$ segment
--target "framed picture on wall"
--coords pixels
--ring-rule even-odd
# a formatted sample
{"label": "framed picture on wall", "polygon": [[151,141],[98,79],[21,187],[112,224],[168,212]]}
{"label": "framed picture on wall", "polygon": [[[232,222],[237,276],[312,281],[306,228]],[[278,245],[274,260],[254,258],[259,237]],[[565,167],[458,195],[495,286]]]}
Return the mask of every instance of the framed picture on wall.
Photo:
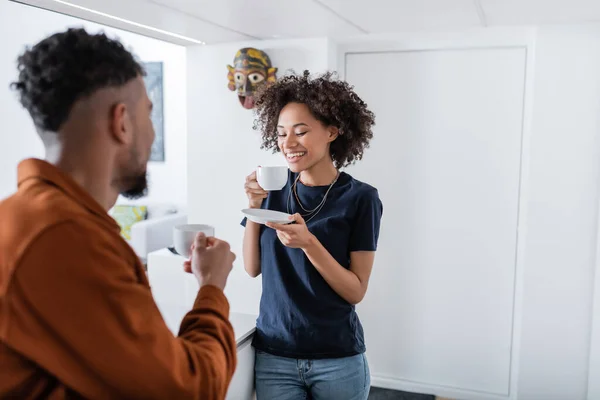
{"label": "framed picture on wall", "polygon": [[163,95],[163,62],[142,62],[146,72],[144,80],[149,97],[153,104],[153,108],[151,118],[155,132],[155,140],[151,150],[150,161],[159,162],[165,162],[164,135]]}

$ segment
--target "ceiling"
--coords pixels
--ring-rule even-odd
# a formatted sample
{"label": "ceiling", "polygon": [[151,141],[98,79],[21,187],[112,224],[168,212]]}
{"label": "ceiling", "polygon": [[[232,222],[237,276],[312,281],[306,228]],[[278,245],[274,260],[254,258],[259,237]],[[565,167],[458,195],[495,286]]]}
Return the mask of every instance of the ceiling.
{"label": "ceiling", "polygon": [[181,44],[214,43],[260,39],[295,38],[328,36],[334,38],[353,36],[371,33],[375,34],[417,31],[436,31],[463,28],[514,25],[528,25],[589,22],[600,21],[600,0],[595,0],[11,0],[45,8],[125,29]]}

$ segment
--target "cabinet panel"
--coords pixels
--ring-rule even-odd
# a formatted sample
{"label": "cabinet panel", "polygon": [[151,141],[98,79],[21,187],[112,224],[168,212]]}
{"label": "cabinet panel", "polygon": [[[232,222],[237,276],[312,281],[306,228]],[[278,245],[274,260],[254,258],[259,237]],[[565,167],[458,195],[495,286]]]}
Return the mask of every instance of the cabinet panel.
{"label": "cabinet panel", "polygon": [[511,356],[521,157],[522,124],[526,52],[520,48],[346,54],[346,78],[376,114],[375,137],[363,160],[349,169],[350,173],[378,188],[384,205],[381,238],[369,291],[358,311],[364,325],[369,359],[374,377],[400,380],[472,391],[504,395],[508,394]]}

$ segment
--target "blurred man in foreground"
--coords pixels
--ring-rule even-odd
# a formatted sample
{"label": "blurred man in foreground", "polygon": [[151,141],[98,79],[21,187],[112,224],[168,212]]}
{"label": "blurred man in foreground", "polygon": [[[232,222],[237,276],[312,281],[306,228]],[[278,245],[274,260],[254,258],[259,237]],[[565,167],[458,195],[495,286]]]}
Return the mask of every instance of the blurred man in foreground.
{"label": "blurred man in foreground", "polygon": [[120,195],[137,198],[146,192],[146,167],[154,137],[150,114],[152,106],[144,87],[142,67],[120,43],[101,34],[91,35],[80,29],[71,29],[44,39],[18,58],[18,80],[12,85],[30,115],[46,149],[46,160],[31,159],[23,161],[18,168],[18,191],[0,204],[0,398],[94,398],[223,399],[236,366],[236,346],[232,327],[228,320],[229,305],[223,291],[235,257],[226,242],[200,235],[195,240],[191,259],[185,266],[199,281],[200,289],[192,309],[183,320],[178,337],[174,337],[165,324],[153,299],[143,267],[135,253],[121,237],[119,226],[107,213]]}

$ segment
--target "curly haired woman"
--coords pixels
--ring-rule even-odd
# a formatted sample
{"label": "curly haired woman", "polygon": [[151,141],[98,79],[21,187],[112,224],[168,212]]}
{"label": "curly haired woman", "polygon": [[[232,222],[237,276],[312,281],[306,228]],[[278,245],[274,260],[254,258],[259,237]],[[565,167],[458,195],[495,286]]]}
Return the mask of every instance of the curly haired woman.
{"label": "curly haired woman", "polygon": [[262,90],[256,100],[257,119],[254,127],[262,131],[263,147],[283,154],[290,168],[288,182],[283,190],[267,192],[260,187],[254,172],[246,178],[245,188],[251,208],[262,208],[290,213],[295,223],[288,225],[269,224],[265,227],[246,220],[243,252],[245,269],[252,278],[262,274],[263,290],[253,346],[256,350],[255,374],[257,399],[367,399],[370,386],[369,368],[364,354],[365,347],[362,327],[354,308],[365,296],[374,260],[383,208],[376,189],[339,170],[359,160],[373,135],[374,115],[348,84],[334,79],[331,72],[313,79],[306,70],[302,76],[291,75]]}

